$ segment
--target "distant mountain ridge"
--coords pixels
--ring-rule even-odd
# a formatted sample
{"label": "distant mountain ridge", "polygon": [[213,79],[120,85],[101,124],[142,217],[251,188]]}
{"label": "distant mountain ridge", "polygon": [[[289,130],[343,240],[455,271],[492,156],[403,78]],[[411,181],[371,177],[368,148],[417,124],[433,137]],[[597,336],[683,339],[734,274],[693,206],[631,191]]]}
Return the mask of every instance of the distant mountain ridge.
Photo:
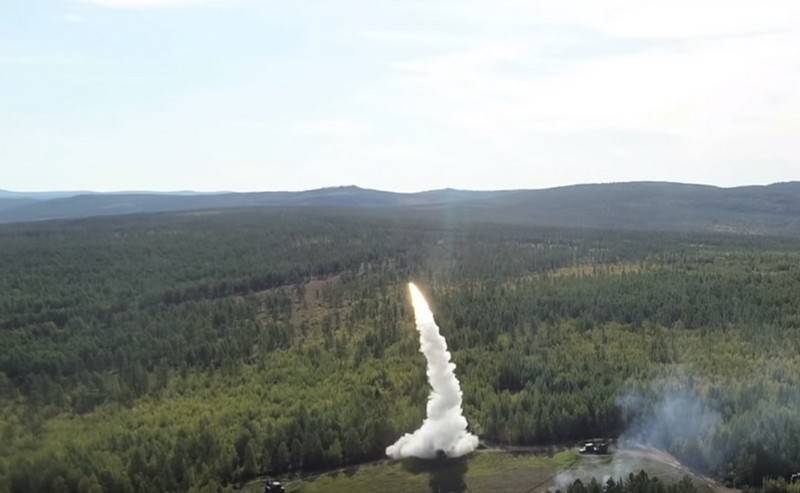
{"label": "distant mountain ridge", "polygon": [[335,187],[296,192],[203,193],[187,192],[161,193],[93,193],[45,192],[40,195],[0,191],[0,223],[82,218],[95,216],[253,207],[328,207],[366,209],[396,208],[417,210],[421,212],[461,214],[484,221],[559,226],[654,230],[719,231],[748,234],[767,234],[800,236],[800,182],[786,182],[769,185],[722,188],[713,186],[663,182],[629,182],[602,184],[586,184],[533,190],[477,191],[446,189],[412,193],[387,192],[351,186]]}
{"label": "distant mountain ridge", "polygon": [[18,207],[0,211],[0,222],[17,222],[77,218],[104,215],[197,210],[204,209],[276,206],[288,207],[299,206],[338,207],[395,207],[431,205],[464,202],[511,192],[496,192],[466,191],[447,189],[414,193],[400,193],[366,189],[354,186],[342,186],[295,192],[195,193],[149,193],[145,192],[123,193],[78,193],[72,196],[58,196],[54,198],[25,203]]}

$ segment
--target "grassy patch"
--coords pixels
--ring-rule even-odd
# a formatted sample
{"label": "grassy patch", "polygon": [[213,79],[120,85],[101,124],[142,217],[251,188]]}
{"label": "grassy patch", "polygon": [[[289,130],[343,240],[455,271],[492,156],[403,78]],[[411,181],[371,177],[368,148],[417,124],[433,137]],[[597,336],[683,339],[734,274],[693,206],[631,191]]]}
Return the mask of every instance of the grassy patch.
{"label": "grassy patch", "polygon": [[[552,457],[530,454],[515,454],[485,451],[473,454],[466,458],[441,462],[413,460],[389,461],[336,472],[312,479],[291,481],[287,485],[287,491],[294,493],[363,493],[381,492],[386,493],[426,493],[434,491],[463,492],[487,491],[512,493],[531,490],[548,483],[557,471],[572,460],[570,453],[562,453]],[[260,492],[260,484],[251,484],[242,491],[246,493]]]}
{"label": "grassy patch", "polygon": [[[602,479],[611,476],[623,477],[643,469],[651,475],[669,483],[678,481],[688,472],[663,453],[644,451],[623,451],[607,456],[581,456],[574,449],[560,452],[551,457],[537,454],[490,451],[479,451],[465,458],[438,462],[417,460],[387,461],[338,471],[313,478],[287,482],[288,493],[405,493],[458,492],[539,493],[564,487],[576,479],[588,482],[593,476]],[[718,491],[715,485],[696,476],[695,483],[702,492]],[[243,488],[243,493],[261,493],[261,483],[252,483]]]}

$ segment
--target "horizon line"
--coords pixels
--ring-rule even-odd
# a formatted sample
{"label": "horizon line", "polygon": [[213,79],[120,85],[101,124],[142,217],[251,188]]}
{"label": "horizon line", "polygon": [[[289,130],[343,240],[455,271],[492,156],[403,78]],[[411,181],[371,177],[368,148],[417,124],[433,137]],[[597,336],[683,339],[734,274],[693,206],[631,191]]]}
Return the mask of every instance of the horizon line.
{"label": "horizon line", "polygon": [[160,190],[155,189],[133,190],[66,189],[34,190],[15,190],[0,188],[0,193],[24,195],[29,194],[48,194],[99,195],[178,195],[187,194],[210,195],[239,194],[274,193],[298,193],[350,188],[362,190],[409,195],[444,191],[465,192],[501,192],[538,191],[572,187],[612,185],[641,184],[660,184],[696,186],[724,189],[731,189],[753,187],[765,187],[782,184],[799,183],[800,180],[789,180],[728,186],[703,183],[651,180],[633,180],[629,181],[583,182],[534,188],[511,188],[477,189],[448,187],[418,190],[409,192],[360,186],[356,184],[340,185],[334,185],[312,188],[299,189],[253,190],[206,190],[194,189]]}

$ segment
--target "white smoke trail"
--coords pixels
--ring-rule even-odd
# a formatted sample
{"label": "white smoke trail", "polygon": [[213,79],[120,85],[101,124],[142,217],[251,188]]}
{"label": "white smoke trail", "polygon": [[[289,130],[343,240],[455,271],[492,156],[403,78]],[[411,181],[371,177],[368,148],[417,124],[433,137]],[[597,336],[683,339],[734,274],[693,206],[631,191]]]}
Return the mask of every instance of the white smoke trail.
{"label": "white smoke trail", "polygon": [[462,392],[458,381],[454,373],[455,365],[449,361],[451,356],[447,349],[446,340],[440,334],[432,313],[423,295],[413,283],[408,283],[414,310],[417,330],[420,334],[420,351],[424,354],[427,361],[427,374],[431,390],[427,404],[427,416],[421,427],[411,434],[406,434],[386,449],[386,454],[392,458],[416,457],[426,459],[436,458],[442,452],[448,457],[459,457],[474,451],[478,444],[478,437],[468,432],[466,419],[462,413]]}

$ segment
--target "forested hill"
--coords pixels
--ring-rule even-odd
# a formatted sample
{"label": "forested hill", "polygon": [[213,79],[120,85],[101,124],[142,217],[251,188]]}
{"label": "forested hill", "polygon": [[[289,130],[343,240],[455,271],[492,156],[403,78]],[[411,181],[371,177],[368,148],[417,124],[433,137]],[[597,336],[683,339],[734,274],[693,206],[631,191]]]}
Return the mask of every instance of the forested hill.
{"label": "forested hill", "polygon": [[546,189],[485,192],[447,189],[416,193],[398,193],[365,189],[353,186],[329,188],[299,192],[272,192],[193,194],[189,193],[161,194],[150,193],[84,194],[54,198],[15,194],[16,203],[5,203],[0,209],[0,222],[18,222],[138,213],[274,206],[285,207],[297,206],[418,209],[425,212],[476,217],[492,222],[556,226],[584,226],[621,229],[730,232],[747,234],[800,235],[800,182],[730,188],[659,182],[632,182],[627,183],[578,185]]}
{"label": "forested hill", "polygon": [[451,205],[464,202],[480,203],[485,200],[511,194],[507,191],[501,192],[464,191],[449,189],[407,194],[365,189],[353,186],[347,186],[296,192],[211,193],[205,194],[183,192],[174,194],[141,192],[102,194],[88,193],[50,199],[43,199],[38,195],[13,194],[15,199],[37,199],[33,202],[17,207],[7,207],[0,210],[0,223],[6,223],[140,213],[258,207],[270,206],[281,207],[301,206],[362,208],[409,207]]}

